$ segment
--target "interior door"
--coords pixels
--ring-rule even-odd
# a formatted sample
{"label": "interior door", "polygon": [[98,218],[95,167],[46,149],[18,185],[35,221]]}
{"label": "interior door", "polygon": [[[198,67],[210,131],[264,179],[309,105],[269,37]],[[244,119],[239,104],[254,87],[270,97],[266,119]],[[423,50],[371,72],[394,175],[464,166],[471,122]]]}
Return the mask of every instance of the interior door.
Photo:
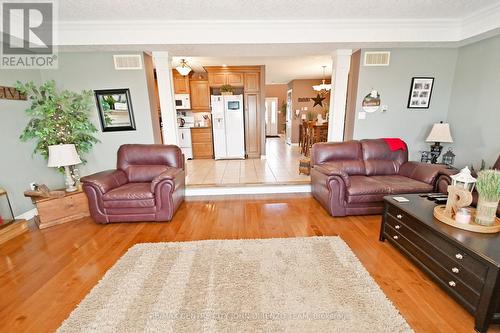
{"label": "interior door", "polygon": [[285,136],[285,140],[287,144],[291,144],[292,128],[292,91],[291,89],[287,91],[287,95],[286,114],[286,125],[285,132],[286,130]]}
{"label": "interior door", "polygon": [[266,136],[277,136],[278,132],[278,98],[276,97],[265,98],[265,118],[266,132]]}

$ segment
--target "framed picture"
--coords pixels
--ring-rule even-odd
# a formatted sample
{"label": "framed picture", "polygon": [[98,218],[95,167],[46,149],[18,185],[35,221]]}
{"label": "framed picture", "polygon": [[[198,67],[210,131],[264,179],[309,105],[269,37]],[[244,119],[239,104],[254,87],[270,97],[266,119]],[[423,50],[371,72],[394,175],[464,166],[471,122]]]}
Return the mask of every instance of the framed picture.
{"label": "framed picture", "polygon": [[412,109],[428,109],[430,105],[431,96],[433,87],[434,79],[433,77],[413,77],[411,83],[410,91],[407,108]]}
{"label": "framed picture", "polygon": [[128,131],[136,129],[129,89],[112,89],[108,90],[95,90],[95,96],[103,133],[104,132],[115,131]]}

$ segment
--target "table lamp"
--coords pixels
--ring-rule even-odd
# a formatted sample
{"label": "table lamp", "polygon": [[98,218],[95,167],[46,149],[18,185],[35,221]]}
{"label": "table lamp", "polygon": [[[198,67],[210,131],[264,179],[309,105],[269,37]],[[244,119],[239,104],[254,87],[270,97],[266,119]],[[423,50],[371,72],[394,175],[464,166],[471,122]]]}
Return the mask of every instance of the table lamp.
{"label": "table lamp", "polygon": [[432,158],[431,163],[436,164],[437,160],[441,153],[443,147],[439,144],[443,142],[446,143],[452,143],[453,141],[450,130],[449,124],[441,122],[439,123],[435,123],[432,128],[425,142],[435,142],[431,147]]}
{"label": "table lamp", "polygon": [[72,179],[70,171],[69,166],[79,164],[82,162],[77,152],[74,144],[60,144],[58,145],[52,145],[47,148],[49,148],[48,167],[64,167],[66,180],[65,179],[66,189],[67,192],[73,192],[77,190],[74,184],[74,180]]}

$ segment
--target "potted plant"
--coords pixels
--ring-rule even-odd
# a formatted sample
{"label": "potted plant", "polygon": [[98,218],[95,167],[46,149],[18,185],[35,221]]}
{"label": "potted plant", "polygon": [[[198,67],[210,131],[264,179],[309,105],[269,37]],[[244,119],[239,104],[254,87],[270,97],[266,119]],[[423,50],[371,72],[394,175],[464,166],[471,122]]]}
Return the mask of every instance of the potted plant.
{"label": "potted plant", "polygon": [[224,84],[226,85],[222,85],[220,88],[221,95],[233,95],[233,90],[234,90],[232,86],[228,84]]}
{"label": "potted plant", "polygon": [[16,89],[27,96],[31,102],[31,106],[26,111],[27,115],[31,117],[26,127],[20,136],[21,141],[26,141],[35,139],[36,143],[34,153],[38,153],[48,160],[48,146],[59,144],[74,144],[83,162],[85,162],[83,155],[89,152],[95,143],[100,141],[92,135],[98,130],[90,120],[90,113],[94,104],[91,91],[84,91],[81,93],[77,93],[66,90],[58,91],[54,81],[48,81],[37,87],[33,82],[22,83],[17,81]]}
{"label": "potted plant", "polygon": [[475,222],[481,225],[490,226],[495,223],[497,209],[500,198],[500,171],[496,170],[483,170],[478,173],[476,187],[479,194],[476,213]]}

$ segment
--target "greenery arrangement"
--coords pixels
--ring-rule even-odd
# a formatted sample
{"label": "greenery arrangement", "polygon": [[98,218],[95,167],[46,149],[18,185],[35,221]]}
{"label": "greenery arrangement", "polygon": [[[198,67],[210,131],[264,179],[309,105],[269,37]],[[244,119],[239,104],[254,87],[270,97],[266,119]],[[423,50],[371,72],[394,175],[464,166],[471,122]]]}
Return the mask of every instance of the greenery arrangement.
{"label": "greenery arrangement", "polygon": [[232,93],[234,89],[232,88],[234,87],[229,84],[224,84],[226,85],[222,85],[220,88],[221,93]]}
{"label": "greenery arrangement", "polygon": [[500,199],[500,171],[496,170],[483,170],[478,173],[476,185],[477,190],[479,194],[484,200],[492,202],[498,202]]}
{"label": "greenery arrangement", "polygon": [[24,84],[18,81],[16,87],[21,93],[26,95],[31,102],[30,108],[26,109],[26,112],[31,118],[20,137],[21,141],[27,141],[33,139],[37,140],[34,153],[38,153],[47,159],[48,157],[48,146],[58,144],[74,144],[83,162],[85,162],[83,155],[91,150],[94,144],[100,141],[92,135],[98,131],[89,118],[93,103],[92,91],[84,91],[80,94],[67,90],[57,91],[55,81],[48,81],[37,87],[33,82],[28,82]]}

